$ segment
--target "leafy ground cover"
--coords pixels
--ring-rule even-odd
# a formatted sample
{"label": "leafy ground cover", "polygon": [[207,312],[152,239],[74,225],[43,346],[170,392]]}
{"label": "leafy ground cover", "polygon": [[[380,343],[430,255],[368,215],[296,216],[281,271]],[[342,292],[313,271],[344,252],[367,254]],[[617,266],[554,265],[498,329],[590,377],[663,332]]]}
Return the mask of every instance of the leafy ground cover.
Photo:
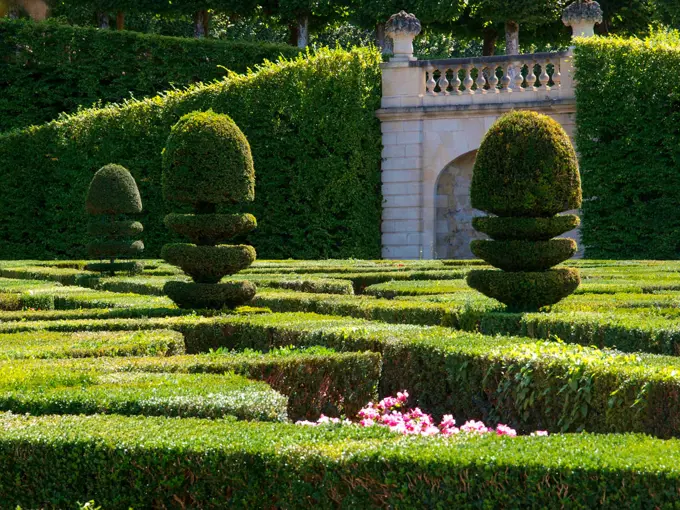
{"label": "leafy ground cover", "polygon": [[[107,277],[84,269],[88,261],[0,261],[0,467],[0,491],[10,508],[66,507],[92,500],[106,508],[257,506],[263,495],[286,507],[367,506],[476,506],[480,498],[494,506],[672,506],[680,490],[678,467],[680,424],[680,262],[569,261],[580,270],[584,281],[576,294],[538,313],[508,313],[503,305],[468,288],[463,277],[480,261],[257,261],[239,277],[256,283],[259,293],[248,306],[228,311],[179,310],[161,292],[166,281],[181,278],[177,268],[149,259],[140,275]],[[406,415],[426,437],[403,437],[403,414],[386,414],[378,419],[393,426],[377,427],[370,403],[406,390],[401,404],[412,408]],[[535,430],[547,430],[548,437],[529,437]],[[320,426],[295,425],[297,419]]]}

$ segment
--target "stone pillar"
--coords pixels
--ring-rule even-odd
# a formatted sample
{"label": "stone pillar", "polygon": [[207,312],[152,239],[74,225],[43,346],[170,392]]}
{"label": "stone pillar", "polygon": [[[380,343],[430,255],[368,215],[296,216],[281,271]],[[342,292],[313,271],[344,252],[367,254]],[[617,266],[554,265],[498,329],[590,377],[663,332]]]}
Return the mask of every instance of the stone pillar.
{"label": "stone pillar", "polygon": [[594,30],[594,25],[602,22],[603,16],[603,12],[598,2],[591,0],[577,0],[563,10],[562,20],[565,25],[571,27],[572,31],[572,37],[591,37],[595,35]]}
{"label": "stone pillar", "polygon": [[422,173],[421,150],[423,139],[422,121],[400,110],[404,107],[420,106],[425,89],[425,78],[421,68],[410,66],[410,62],[416,60],[413,55],[413,40],[421,30],[421,24],[414,15],[402,11],[389,19],[385,28],[386,34],[394,41],[394,54],[390,61],[381,65],[383,90],[381,122],[383,147],[382,176],[383,209],[382,218],[382,257],[393,259],[417,259],[422,257]]}

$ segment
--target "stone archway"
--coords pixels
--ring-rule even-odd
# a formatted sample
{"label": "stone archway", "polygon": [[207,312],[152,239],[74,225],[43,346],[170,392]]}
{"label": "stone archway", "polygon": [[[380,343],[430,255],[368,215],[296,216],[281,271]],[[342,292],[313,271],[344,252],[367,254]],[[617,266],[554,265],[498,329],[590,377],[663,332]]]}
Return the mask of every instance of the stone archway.
{"label": "stone archway", "polygon": [[447,165],[440,174],[436,186],[436,220],[435,258],[456,259],[470,259],[475,257],[469,249],[470,240],[487,238],[472,228],[472,217],[483,215],[481,211],[473,209],[470,202],[470,187],[477,150],[473,150],[462,155]]}

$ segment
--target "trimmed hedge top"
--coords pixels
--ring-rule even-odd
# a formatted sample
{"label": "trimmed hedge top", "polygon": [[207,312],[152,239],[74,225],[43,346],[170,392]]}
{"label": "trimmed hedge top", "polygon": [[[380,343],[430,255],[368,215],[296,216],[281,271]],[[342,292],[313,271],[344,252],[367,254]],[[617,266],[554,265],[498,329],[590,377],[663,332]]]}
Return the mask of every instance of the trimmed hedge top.
{"label": "trimmed hedge top", "polygon": [[162,176],[163,194],[166,200],[197,205],[205,202],[210,204],[233,203],[254,200],[255,175],[250,146],[244,134],[229,116],[209,111],[205,112],[193,112],[183,116],[172,128],[163,152],[163,172]]}
{"label": "trimmed hedge top", "polygon": [[96,172],[90,184],[86,201],[86,209],[88,213],[93,215],[104,214],[112,215],[119,214],[139,214],[142,210],[142,201],[134,178],[126,168],[116,164],[108,164]]}
{"label": "trimmed hedge top", "polygon": [[471,187],[471,200],[473,207],[499,216],[550,217],[560,212],[577,208],[581,205],[580,178],[576,154],[567,134],[558,122],[548,116],[528,111],[515,111],[503,116],[495,122],[483,139],[475,162]]}

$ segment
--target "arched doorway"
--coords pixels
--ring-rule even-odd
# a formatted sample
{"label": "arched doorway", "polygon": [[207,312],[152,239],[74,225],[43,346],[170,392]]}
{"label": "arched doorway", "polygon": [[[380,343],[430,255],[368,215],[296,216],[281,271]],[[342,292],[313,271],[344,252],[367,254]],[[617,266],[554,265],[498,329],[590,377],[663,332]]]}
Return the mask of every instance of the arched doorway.
{"label": "arched doorway", "polygon": [[473,209],[470,202],[470,188],[474,164],[477,151],[473,150],[460,156],[446,166],[439,176],[436,186],[436,237],[435,258],[456,259],[470,259],[474,257],[469,247],[470,242],[475,239],[483,239],[487,237],[472,228],[472,217],[484,215],[481,211]]}

